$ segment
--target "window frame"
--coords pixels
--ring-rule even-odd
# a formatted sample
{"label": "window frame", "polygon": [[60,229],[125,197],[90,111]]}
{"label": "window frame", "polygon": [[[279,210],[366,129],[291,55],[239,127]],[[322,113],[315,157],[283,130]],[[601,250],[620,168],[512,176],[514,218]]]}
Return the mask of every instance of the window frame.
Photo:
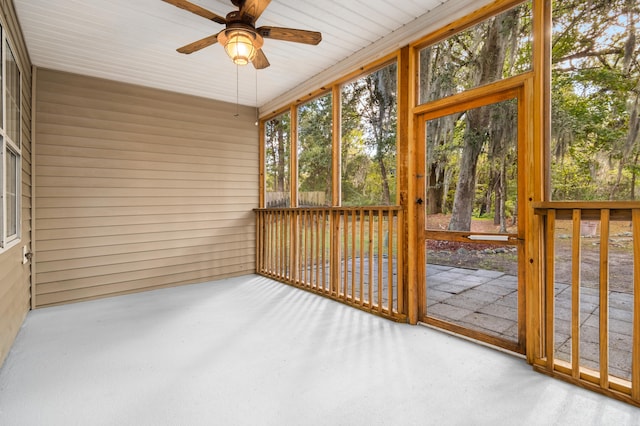
{"label": "window frame", "polygon": [[[389,201],[389,206],[399,205],[399,185],[400,177],[398,172],[400,164],[400,144],[401,106],[399,101],[400,97],[400,82],[401,78],[400,67],[400,51],[398,55],[394,55],[389,59],[382,61],[377,61],[350,78],[341,80],[337,87],[337,91],[339,94],[338,103],[338,116],[340,123],[340,132],[338,136],[338,144],[337,148],[339,159],[338,183],[339,189],[339,206],[344,206],[342,170],[343,164],[342,152],[343,144],[342,123],[343,125],[342,116],[343,88],[348,85],[393,65],[396,67],[396,96],[395,101],[396,105],[395,154],[395,167],[393,179],[395,188],[394,195]],[[361,207],[361,205],[350,205],[350,207]],[[379,204],[369,204],[368,206]]]}
{"label": "window frame", "polygon": [[[332,203],[324,208],[342,207],[341,162],[341,115],[340,106],[342,101],[341,96],[342,85],[347,84],[377,71],[395,62],[397,66],[397,75],[398,87],[400,87],[401,74],[401,62],[408,59],[402,59],[402,48],[377,59],[310,93],[286,105],[260,117],[260,170],[259,177],[260,193],[259,208],[264,209],[268,208],[266,201],[265,139],[265,126],[268,121],[284,113],[289,112],[291,119],[291,162],[290,167],[291,203],[290,208],[298,208],[298,166],[297,162],[298,138],[298,107],[328,94],[332,95],[332,136],[333,142],[332,155]],[[396,134],[396,170],[399,170],[401,160],[400,156],[401,132],[402,125],[399,95],[397,100],[398,104]],[[394,200],[390,200],[390,206],[399,206],[401,201],[400,192],[397,189]],[[401,176],[397,175],[396,179],[399,186]],[[408,46],[406,50],[408,55]]]}
{"label": "window frame", "polygon": [[331,146],[331,156],[329,160],[331,171],[331,179],[332,183],[331,187],[327,188],[330,196],[323,207],[333,207],[338,196],[334,194],[336,186],[335,155],[335,143],[336,137],[333,133],[336,131],[334,106],[335,100],[335,90],[324,91],[313,97],[304,101],[300,102],[295,105],[295,134],[292,130],[292,137],[296,144],[292,144],[292,160],[295,156],[294,168],[290,168],[291,181],[296,183],[294,188],[292,184],[292,191],[295,196],[295,201],[292,205],[296,207],[311,207],[309,206],[301,206],[300,199],[300,182],[301,178],[300,173],[300,131],[301,126],[300,119],[301,113],[300,109],[327,96],[331,96],[331,108],[330,112],[331,126],[331,139],[329,143]]}
{"label": "window frame", "polygon": [[[19,244],[22,236],[22,217],[21,213],[22,203],[22,130],[23,98],[22,94],[23,84],[23,72],[22,67],[16,54],[16,50],[6,31],[4,21],[0,19],[0,34],[1,52],[0,56],[1,66],[1,76],[0,93],[2,105],[2,113],[0,117],[0,248],[1,253]],[[18,109],[17,126],[17,141],[13,140],[9,135],[7,126],[9,119],[7,96],[7,73],[7,58],[10,51],[17,70],[17,105]],[[14,191],[9,191],[7,176],[7,172],[10,168],[9,159],[9,151],[15,156],[15,186]],[[15,210],[13,214],[9,214],[8,192],[15,193]],[[9,233],[9,217],[15,217],[15,232]]]}
{"label": "window frame", "polygon": [[278,114],[273,116],[267,120],[262,120],[260,134],[261,142],[260,147],[262,152],[261,157],[261,167],[263,170],[263,178],[260,183],[263,187],[261,194],[261,203],[270,208],[269,194],[277,191],[271,191],[267,182],[271,174],[267,166],[268,158],[268,151],[267,142],[270,140],[267,137],[269,122],[286,116],[289,121],[289,127],[287,137],[287,161],[284,165],[286,169],[287,180],[285,178],[286,186],[283,191],[288,194],[287,208],[292,206],[293,199],[292,196],[292,174],[291,170],[292,162],[292,149],[294,137],[292,134],[292,129],[296,129],[295,123],[292,123],[290,108]]}

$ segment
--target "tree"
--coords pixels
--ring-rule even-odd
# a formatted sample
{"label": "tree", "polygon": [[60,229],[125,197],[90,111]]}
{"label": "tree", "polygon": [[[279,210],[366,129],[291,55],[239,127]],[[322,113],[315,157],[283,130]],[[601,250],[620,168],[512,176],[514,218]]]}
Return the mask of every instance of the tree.
{"label": "tree", "polygon": [[[265,122],[265,154],[266,186],[267,192],[286,194],[289,190],[290,134],[290,115],[287,113]],[[274,201],[278,206],[289,205],[288,199],[285,195],[280,195],[281,199]]]}
{"label": "tree", "polygon": [[397,65],[394,63],[343,86],[341,93],[342,97],[342,153],[342,200],[344,205],[364,205],[379,204],[388,205],[395,202],[395,172],[396,164],[397,88]]}
{"label": "tree", "polygon": [[553,71],[552,86],[552,150],[553,154],[552,195],[554,199],[634,199],[637,172],[637,160],[640,153],[639,124],[640,66],[638,59],[640,52],[637,34],[640,28],[640,3],[636,0],[593,0],[588,2],[569,0],[555,3],[553,11],[554,29],[552,51]]}
{"label": "tree", "polygon": [[[453,215],[450,229],[468,229],[475,202],[475,190],[480,188],[485,192],[480,211],[490,214],[493,199],[496,203],[496,221],[508,200],[504,189],[505,181],[499,178],[509,172],[503,150],[491,148],[495,142],[499,146],[509,146],[507,142],[495,138],[506,138],[512,143],[517,135],[497,131],[507,127],[513,128],[512,115],[508,116],[498,115],[490,119],[491,107],[474,111],[454,114],[428,121],[426,129],[426,193],[428,214],[446,213],[451,202],[448,189],[454,178],[456,187],[453,203]],[[420,102],[425,103],[521,73],[531,68],[531,3],[525,3],[420,51]],[[483,176],[481,182],[477,181],[477,166],[481,152],[488,152],[492,158],[487,165],[493,168]],[[462,130],[462,145],[456,136]]]}
{"label": "tree", "polygon": [[[436,214],[445,212],[446,197],[448,184],[447,177],[451,175],[448,152],[453,142],[454,127],[461,114],[455,114],[432,120],[428,124],[426,130],[426,187],[426,206],[428,214]],[[440,44],[423,49],[420,54],[420,98],[422,102],[430,101],[452,95],[457,89],[455,82],[456,70],[460,69],[461,62],[453,59],[456,48],[455,38]]]}
{"label": "tree", "polygon": [[[475,198],[477,164],[479,155],[487,142],[493,141],[489,130],[492,123],[492,115],[494,107],[490,105],[467,111],[465,115],[466,129],[460,163],[460,168],[454,201],[452,215],[448,230],[469,231],[471,226],[471,220]],[[509,39],[514,34],[518,24],[517,9],[513,9],[490,20],[486,28],[479,27],[474,43],[482,46],[475,60],[475,85],[482,85],[500,78],[503,72]],[[498,113],[493,119],[501,119]]]}
{"label": "tree", "polygon": [[305,193],[316,192],[324,193],[324,204],[330,205],[332,198],[331,194],[332,184],[332,97],[330,93],[299,106],[298,113],[298,191],[299,205],[305,205],[309,203],[305,197]]}

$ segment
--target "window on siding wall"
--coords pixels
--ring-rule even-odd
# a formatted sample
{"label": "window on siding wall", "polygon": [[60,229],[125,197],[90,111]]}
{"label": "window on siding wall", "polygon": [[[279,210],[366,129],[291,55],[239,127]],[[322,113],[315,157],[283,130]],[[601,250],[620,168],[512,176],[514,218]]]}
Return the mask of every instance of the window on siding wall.
{"label": "window on siding wall", "polygon": [[2,200],[0,212],[0,249],[8,247],[11,243],[20,239],[20,202],[21,168],[21,74],[17,62],[3,28],[0,26],[0,34],[2,38],[1,47],[1,57],[0,86],[4,102],[0,102],[1,127],[0,132],[0,153],[2,154],[0,163],[1,189],[0,195]]}
{"label": "window on siding wall", "polygon": [[332,136],[333,132],[332,109],[332,95],[330,93],[298,106],[298,206],[302,207],[317,206],[330,206],[332,202]]}
{"label": "window on siding wall", "polygon": [[290,113],[287,112],[265,122],[265,165],[266,207],[270,207],[274,208],[291,206],[290,199],[290,156],[291,136],[290,132],[291,126]]}
{"label": "window on siding wall", "polygon": [[21,112],[20,79],[20,72],[12,50],[7,42],[5,51],[6,77],[5,93],[6,105],[6,133],[10,140],[19,148],[21,143],[20,138],[20,116]]}
{"label": "window on siding wall", "polygon": [[17,186],[18,178],[18,155],[14,153],[11,149],[7,149],[6,170],[6,209],[7,213],[6,228],[6,235],[8,240],[16,238],[18,231],[18,190]]}

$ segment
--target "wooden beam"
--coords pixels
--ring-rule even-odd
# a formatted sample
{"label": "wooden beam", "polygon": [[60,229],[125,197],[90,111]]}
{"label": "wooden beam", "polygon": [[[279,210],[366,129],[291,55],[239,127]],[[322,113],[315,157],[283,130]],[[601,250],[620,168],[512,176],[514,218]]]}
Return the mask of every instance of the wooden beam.
{"label": "wooden beam", "polygon": [[334,85],[332,88],[332,197],[331,206],[341,206],[341,93],[340,86]]}

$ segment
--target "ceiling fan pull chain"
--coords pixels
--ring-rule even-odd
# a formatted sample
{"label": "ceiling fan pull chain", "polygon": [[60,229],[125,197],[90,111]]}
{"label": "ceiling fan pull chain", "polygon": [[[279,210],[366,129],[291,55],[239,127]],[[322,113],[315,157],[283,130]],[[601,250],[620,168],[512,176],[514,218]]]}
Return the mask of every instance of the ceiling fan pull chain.
{"label": "ceiling fan pull chain", "polygon": [[256,67],[255,72],[255,99],[256,117],[255,126],[259,126],[259,116],[258,95],[258,70]]}
{"label": "ceiling fan pull chain", "polygon": [[234,116],[235,117],[239,117],[239,66],[240,65],[236,64],[236,112]]}

